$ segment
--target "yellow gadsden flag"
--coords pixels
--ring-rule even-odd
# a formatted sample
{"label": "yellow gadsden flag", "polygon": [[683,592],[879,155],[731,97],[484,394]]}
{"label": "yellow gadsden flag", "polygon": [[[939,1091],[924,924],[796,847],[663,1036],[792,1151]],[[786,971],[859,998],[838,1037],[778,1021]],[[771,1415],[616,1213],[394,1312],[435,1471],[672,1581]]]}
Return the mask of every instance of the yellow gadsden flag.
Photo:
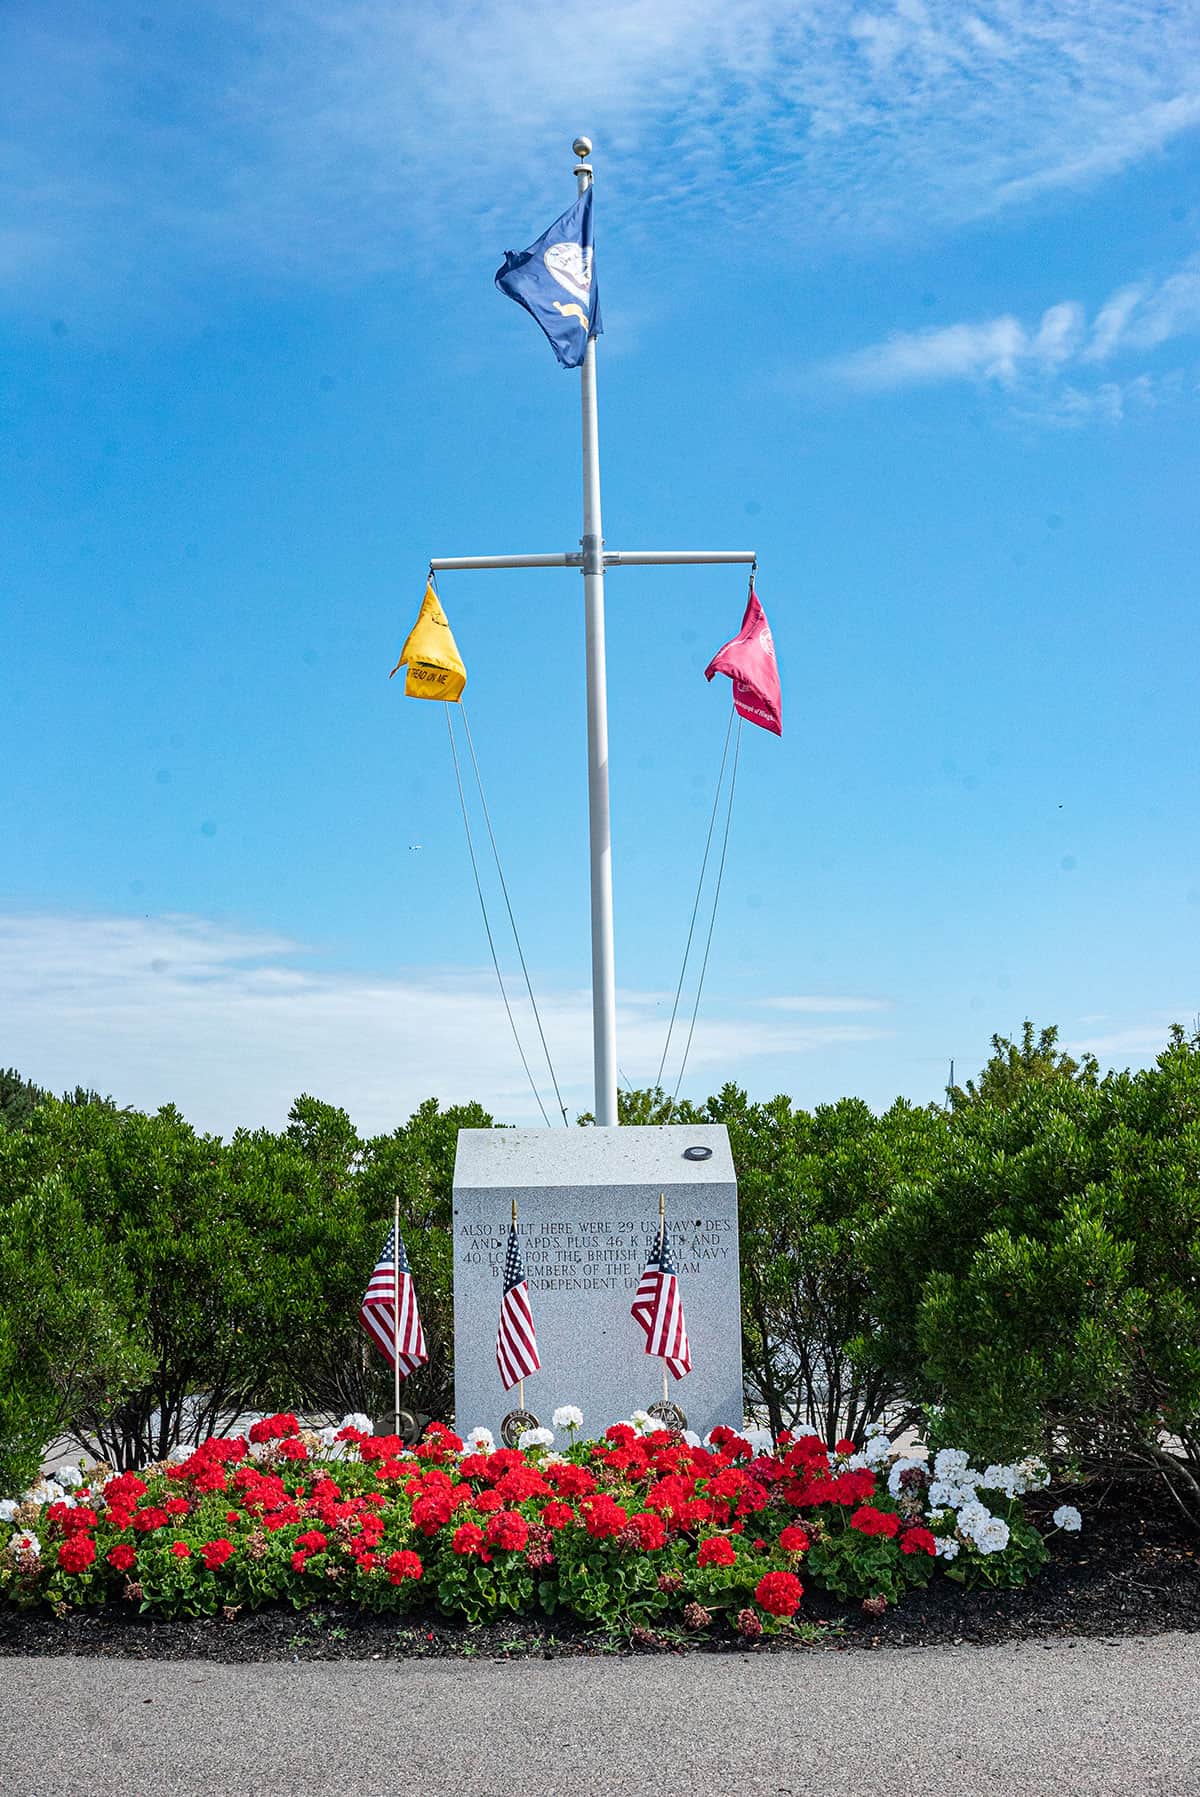
{"label": "yellow gadsden flag", "polygon": [[459,701],[466,682],[466,670],[445,615],[433,586],[430,582],[426,588],[418,618],[404,645],[399,659],[389,678],[407,664],[406,695],[420,698]]}

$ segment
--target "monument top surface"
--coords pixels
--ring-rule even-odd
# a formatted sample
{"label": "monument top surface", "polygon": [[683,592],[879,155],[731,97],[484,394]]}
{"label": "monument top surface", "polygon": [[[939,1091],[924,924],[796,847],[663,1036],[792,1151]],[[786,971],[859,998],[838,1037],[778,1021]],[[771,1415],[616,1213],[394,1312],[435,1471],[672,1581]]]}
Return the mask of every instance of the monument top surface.
{"label": "monument top surface", "polygon": [[[654,1125],[613,1127],[488,1129],[463,1129],[459,1131],[454,1180],[455,1190],[584,1186],[733,1184],[735,1174],[725,1125]],[[708,1148],[709,1157],[690,1158],[684,1152],[690,1148]]]}

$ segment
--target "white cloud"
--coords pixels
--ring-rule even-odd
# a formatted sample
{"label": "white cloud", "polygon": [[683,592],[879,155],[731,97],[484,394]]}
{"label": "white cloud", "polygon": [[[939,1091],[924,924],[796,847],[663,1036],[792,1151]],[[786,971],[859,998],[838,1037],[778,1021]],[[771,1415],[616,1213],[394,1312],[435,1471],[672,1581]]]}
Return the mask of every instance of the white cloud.
{"label": "white cloud", "polygon": [[628,233],[656,239],[683,232],[694,256],[697,224],[751,241],[760,257],[813,240],[950,224],[1052,189],[1077,187],[1160,149],[1200,121],[1200,47],[1191,10],[1146,0],[992,0],[969,11],[953,0],[898,0],[862,7],[742,0],[595,0],[586,14],[529,0],[444,0],[437,7],[381,0],[278,0],[258,9],[212,0],[185,9],[48,9],[18,0],[4,13],[7,131],[19,178],[9,182],[12,240],[26,280],[67,268],[88,284],[137,276],[138,287],[204,260],[322,281],[400,265],[454,278],[453,260],[495,259],[507,235],[540,227],[547,198],[569,182],[568,144],[580,128],[597,138],[598,174]]}
{"label": "white cloud", "polygon": [[887,999],[871,997],[804,995],[779,995],[755,1001],[764,1008],[790,1012],[832,1015],[846,1013],[880,1012],[891,1008]]}
{"label": "white cloud", "polygon": [[[392,1128],[430,1094],[449,1101],[477,1098],[506,1122],[539,1122],[490,970],[401,970],[382,975],[314,969],[312,951],[283,937],[186,916],[116,917],[0,916],[0,1014],[4,1020],[3,1059],[51,1090],[89,1085],[143,1109],[173,1101],[198,1126],[226,1133],[239,1124],[280,1126],[293,1098],[304,1090],[345,1106],[364,1131]],[[753,1061],[878,1039],[884,1032],[865,1024],[777,1021],[712,1002],[697,1023],[689,1064],[688,1089]],[[544,1025],[569,1115],[591,1108],[591,1012],[586,991],[538,991]],[[663,994],[623,991],[617,996],[620,1064],[635,1082],[658,1063],[666,1021]],[[528,1057],[553,1121],[553,1101],[527,1009],[515,1004]],[[514,1001],[520,982],[507,980]]]}
{"label": "white cloud", "polygon": [[1170,1023],[1178,1022],[1188,1029],[1197,1007],[1193,1004],[1176,1011],[1158,1013],[1160,1021],[1128,1025],[1105,1034],[1088,1036],[1065,1044],[1068,1052],[1075,1056],[1090,1052],[1103,1063],[1117,1056],[1152,1062],[1166,1048]]}
{"label": "white cloud", "polygon": [[[851,386],[871,390],[966,379],[1013,388],[1022,383],[1043,384],[1072,368],[1083,374],[1126,354],[1151,351],[1173,338],[1200,330],[1200,260],[1198,256],[1161,281],[1124,285],[1101,305],[1089,327],[1084,307],[1074,300],[1051,305],[1036,323],[1025,324],[1010,313],[986,320],[893,334],[832,364],[831,373]],[[1155,393],[1148,375],[1123,382],[1109,381],[1090,391],[1067,388],[1053,400],[1063,408],[1120,417],[1132,402],[1150,403]]]}

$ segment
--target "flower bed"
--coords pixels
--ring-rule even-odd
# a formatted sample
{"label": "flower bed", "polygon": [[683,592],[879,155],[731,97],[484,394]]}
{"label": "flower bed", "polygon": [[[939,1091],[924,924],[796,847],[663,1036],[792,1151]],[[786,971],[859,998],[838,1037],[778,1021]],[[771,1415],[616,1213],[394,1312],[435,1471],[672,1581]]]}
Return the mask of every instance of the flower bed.
{"label": "flower bed", "polygon": [[[463,1439],[436,1423],[412,1450],[394,1436],[372,1436],[356,1418],[322,1437],[283,1414],[256,1422],[246,1438],[212,1438],[187,1457],[133,1473],[65,1477],[0,1504],[0,1599],[19,1606],[124,1603],[163,1617],[225,1615],[282,1601],[301,1609],[332,1598],[376,1611],[433,1610],[471,1624],[538,1612],[645,1635],[663,1626],[698,1633],[720,1626],[750,1640],[796,1627],[807,1585],[880,1611],[932,1577],[995,1585],[1022,1585],[1047,1558],[1044,1538],[1025,1516],[1021,1497],[1049,1480],[1041,1462],[974,1470],[963,1453],[943,1449],[930,1464],[897,1455],[882,1431],[873,1431],[861,1453],[847,1440],[828,1450],[815,1436],[764,1438],[719,1427],[703,1445],[639,1418],[612,1426],[600,1441],[577,1442],[579,1412],[564,1409],[554,1420],[572,1442],[560,1453],[542,1430],[516,1450],[495,1447],[485,1430]],[[1078,1528],[1078,1513],[1063,1506],[1055,1526]]]}

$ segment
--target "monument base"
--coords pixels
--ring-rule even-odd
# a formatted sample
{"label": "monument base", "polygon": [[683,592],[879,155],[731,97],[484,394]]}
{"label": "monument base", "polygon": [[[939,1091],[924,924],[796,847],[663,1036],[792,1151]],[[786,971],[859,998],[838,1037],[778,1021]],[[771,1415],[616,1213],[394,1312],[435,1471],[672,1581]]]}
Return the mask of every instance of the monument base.
{"label": "monument base", "polygon": [[455,1425],[461,1434],[482,1424],[499,1440],[501,1421],[518,1403],[517,1391],[502,1389],[495,1354],[505,1252],[514,1197],[542,1369],[524,1381],[524,1406],[550,1428],[555,1408],[572,1404],[583,1412],[583,1436],[591,1436],[663,1400],[663,1361],[645,1354],[645,1335],[629,1311],[656,1234],[662,1193],[694,1368],[678,1382],[668,1374],[668,1396],[702,1438],[718,1422],[740,1428],[743,1417],[737,1199],[732,1158],[724,1125],[461,1130],[458,1139],[453,1195],[455,1343]]}

